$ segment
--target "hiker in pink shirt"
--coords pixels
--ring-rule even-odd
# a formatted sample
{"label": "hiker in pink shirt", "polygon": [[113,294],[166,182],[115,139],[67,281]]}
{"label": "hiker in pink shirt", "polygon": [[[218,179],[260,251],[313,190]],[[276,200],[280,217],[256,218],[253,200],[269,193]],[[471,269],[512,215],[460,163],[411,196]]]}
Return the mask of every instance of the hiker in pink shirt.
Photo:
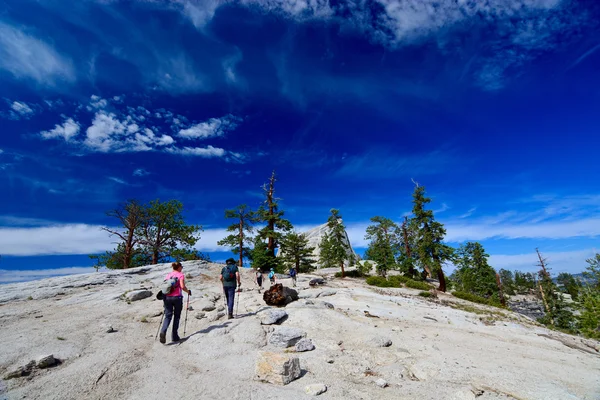
{"label": "hiker in pink shirt", "polygon": [[182,292],[186,292],[191,297],[191,290],[188,289],[185,284],[185,277],[182,271],[183,265],[177,261],[171,264],[173,269],[166,277],[165,280],[168,280],[172,278],[177,278],[177,283],[163,299],[164,305],[164,322],[160,334],[160,342],[164,344],[166,341],[166,335],[171,319],[173,319],[172,336],[172,341],[179,341],[178,330],[180,318],[183,306],[183,296]]}

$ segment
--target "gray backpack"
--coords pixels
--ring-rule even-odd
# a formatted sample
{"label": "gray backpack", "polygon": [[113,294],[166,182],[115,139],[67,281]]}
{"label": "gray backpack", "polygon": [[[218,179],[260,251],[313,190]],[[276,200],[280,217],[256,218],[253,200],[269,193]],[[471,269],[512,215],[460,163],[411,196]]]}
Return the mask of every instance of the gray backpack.
{"label": "gray backpack", "polygon": [[161,291],[164,295],[168,295],[178,283],[178,278],[176,277],[171,277],[170,279],[166,279],[164,280],[162,285],[161,286]]}

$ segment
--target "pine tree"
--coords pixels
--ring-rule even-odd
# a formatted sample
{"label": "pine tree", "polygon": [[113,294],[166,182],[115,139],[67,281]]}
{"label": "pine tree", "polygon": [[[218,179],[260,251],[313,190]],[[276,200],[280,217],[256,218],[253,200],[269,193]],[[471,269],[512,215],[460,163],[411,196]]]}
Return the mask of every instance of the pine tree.
{"label": "pine tree", "polygon": [[150,255],[152,264],[157,264],[160,262],[164,262],[172,257],[179,258],[184,256],[185,254],[194,252],[193,246],[196,244],[200,237],[199,233],[202,231],[202,227],[197,225],[187,225],[184,220],[182,213],[183,209],[183,205],[180,201],[174,200],[163,202],[159,200],[155,200],[145,207],[145,213],[146,217],[141,225],[139,235],[139,242],[144,248],[144,252]]}
{"label": "pine tree", "polygon": [[489,298],[498,292],[498,286],[496,280],[496,271],[486,262],[489,256],[485,251],[482,245],[477,242],[467,242],[459,247],[456,252],[456,261],[457,268],[456,273],[459,289],[482,297]]}
{"label": "pine tree", "polygon": [[256,213],[256,221],[266,223],[266,226],[258,231],[258,238],[266,241],[267,247],[265,257],[272,258],[259,267],[265,271],[268,264],[280,269],[279,263],[275,256],[275,249],[279,246],[279,242],[284,234],[290,232],[293,228],[292,224],[287,220],[283,218],[285,212],[279,209],[278,198],[274,197],[275,191],[276,176],[274,170],[268,182],[262,187],[265,198],[264,202]]}
{"label": "pine tree", "polygon": [[341,267],[342,278],[345,277],[344,264],[347,260],[351,266],[355,262],[354,258],[351,254],[351,248],[346,236],[345,227],[342,222],[338,209],[330,209],[331,214],[328,219],[327,223],[328,233],[324,237],[320,245],[320,257],[319,261],[322,267],[326,268],[331,267]]}
{"label": "pine tree", "polygon": [[365,254],[370,260],[377,262],[377,270],[381,276],[385,276],[388,270],[397,268],[396,259],[399,254],[399,227],[391,220],[384,217],[377,216],[370,219],[376,224],[367,227],[366,232],[365,239],[370,241],[369,246]]}
{"label": "pine tree", "polygon": [[106,213],[107,216],[117,218],[124,229],[119,231],[104,226],[102,229],[121,239],[115,251],[109,252],[102,256],[92,256],[92,258],[97,257],[99,263],[104,261],[106,266],[110,268],[121,268],[125,269],[137,266],[137,262],[139,262],[139,257],[135,257],[140,254],[139,243],[139,236],[137,233],[147,219],[147,214],[144,206],[136,200],[128,200],[126,203],[121,205],[117,208]]}
{"label": "pine tree", "polygon": [[566,305],[561,296],[557,295],[557,288],[552,279],[548,270],[547,263],[547,259],[545,259],[536,247],[536,252],[538,256],[538,265],[540,268],[538,275],[540,279],[538,283],[540,292],[546,312],[544,317],[539,319],[540,323],[549,324],[562,329],[571,330],[574,328],[574,318],[572,313],[567,309]]}
{"label": "pine tree", "polygon": [[417,274],[414,265],[415,260],[413,256],[413,252],[412,249],[414,245],[414,233],[410,229],[410,224],[406,215],[401,227],[401,238],[400,236],[398,263],[402,272],[412,278],[414,278]]}
{"label": "pine tree", "polygon": [[589,264],[583,274],[587,280],[586,284],[581,290],[579,296],[579,300],[581,304],[581,313],[578,319],[580,331],[587,337],[600,339],[600,254],[595,254],[595,257],[585,260]]}
{"label": "pine tree", "polygon": [[289,264],[293,265],[298,273],[303,272],[309,272],[315,268],[315,261],[313,258],[314,247],[308,247],[308,240],[305,235],[294,232],[291,232],[282,238],[281,243],[282,261]]}
{"label": "pine tree", "polygon": [[253,242],[249,235],[253,232],[253,224],[255,221],[255,213],[249,209],[246,204],[242,204],[233,209],[225,210],[225,218],[230,219],[234,219],[237,221],[227,228],[227,232],[233,232],[218,242],[217,245],[230,247],[233,253],[239,256],[238,262],[240,269],[243,265],[243,259],[250,256],[250,249],[247,245]]}
{"label": "pine tree", "polygon": [[431,202],[431,199],[425,196],[425,188],[417,184],[413,193],[413,212],[414,216],[411,221],[411,228],[415,234],[415,252],[418,262],[425,271],[437,274],[439,282],[438,290],[445,292],[446,288],[445,278],[443,270],[443,264],[448,261],[452,260],[454,251],[451,247],[443,243],[446,231],[441,223],[435,221],[433,211],[425,209],[425,205]]}

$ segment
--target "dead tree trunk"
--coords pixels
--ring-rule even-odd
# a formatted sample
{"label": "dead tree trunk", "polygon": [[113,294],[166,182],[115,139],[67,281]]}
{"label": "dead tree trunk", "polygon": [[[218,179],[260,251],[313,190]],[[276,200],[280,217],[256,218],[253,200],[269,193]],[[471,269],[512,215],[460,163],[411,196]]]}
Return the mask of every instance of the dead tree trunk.
{"label": "dead tree trunk", "polygon": [[503,306],[506,306],[506,301],[503,293],[503,289],[499,274],[497,272],[496,274],[496,281],[499,293],[499,295],[500,301]]}

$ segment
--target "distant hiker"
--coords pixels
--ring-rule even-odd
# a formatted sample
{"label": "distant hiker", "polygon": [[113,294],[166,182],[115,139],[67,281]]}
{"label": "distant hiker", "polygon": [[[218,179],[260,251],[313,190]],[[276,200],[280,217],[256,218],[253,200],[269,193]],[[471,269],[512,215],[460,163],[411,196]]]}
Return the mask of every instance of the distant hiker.
{"label": "distant hiker", "polygon": [[294,287],[296,287],[297,277],[297,272],[295,268],[296,267],[291,267],[290,270],[290,276],[292,280],[293,286]]}
{"label": "distant hiker", "polygon": [[180,318],[183,306],[183,296],[182,291],[186,292],[190,297],[193,293],[185,286],[185,277],[182,271],[182,264],[178,262],[174,262],[172,265],[173,270],[166,276],[165,281],[168,281],[174,278],[177,279],[177,283],[170,289],[168,294],[165,295],[163,299],[164,307],[164,322],[160,334],[160,342],[164,344],[166,341],[166,335],[171,319],[173,319],[172,334],[172,341],[179,341],[178,330]]}
{"label": "distant hiker", "polygon": [[236,286],[241,286],[240,276],[238,268],[234,259],[230,258],[231,259],[226,260],[226,266],[222,270],[220,279],[223,285],[223,288],[227,302],[228,312],[228,319],[233,319],[233,312]]}
{"label": "distant hiker", "polygon": [[258,285],[259,289],[258,288],[259,293],[261,292],[262,288],[263,279],[263,275],[262,271],[258,268],[256,268],[255,275],[255,283]]}
{"label": "distant hiker", "polygon": [[275,284],[276,279],[274,270],[275,269],[271,268],[269,273],[268,276],[270,280],[271,286]]}

